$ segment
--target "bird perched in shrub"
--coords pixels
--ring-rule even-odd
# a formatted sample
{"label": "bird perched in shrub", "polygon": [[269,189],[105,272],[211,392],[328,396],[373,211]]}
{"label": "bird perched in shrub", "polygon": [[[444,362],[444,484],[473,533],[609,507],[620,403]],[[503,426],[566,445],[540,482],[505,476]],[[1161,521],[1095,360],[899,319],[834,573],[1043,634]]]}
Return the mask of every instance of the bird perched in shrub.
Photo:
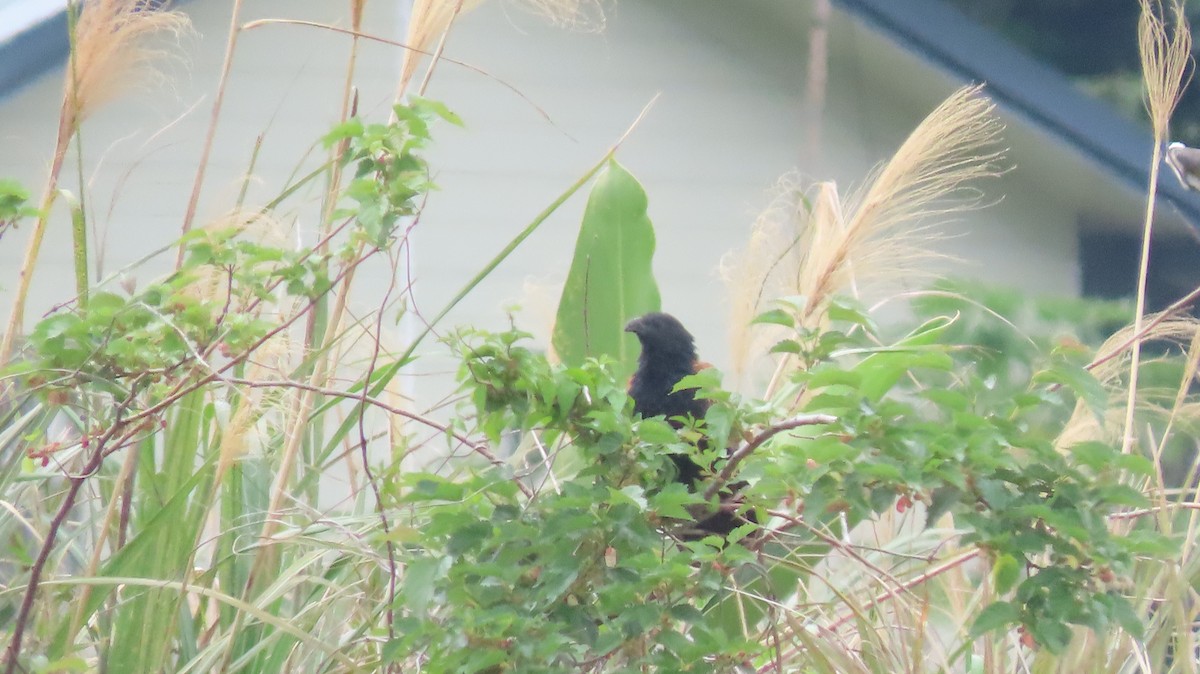
{"label": "bird perched in shrub", "polygon": [[[676,318],[666,313],[650,313],[629,322],[624,329],[638,337],[642,347],[637,369],[630,381],[628,392],[634,402],[634,414],[645,418],[664,416],[671,426],[679,430],[684,424],[678,417],[690,417],[697,420],[704,420],[709,404],[707,400],[695,397],[695,389],[673,390],[677,383],[685,377],[696,373],[708,365],[697,360],[693,337]],[[672,454],[671,458],[678,470],[677,479],[692,488],[705,471],[688,455]]]}
{"label": "bird perched in shrub", "polygon": [[[698,359],[693,337],[676,318],[668,314],[655,312],[633,319],[625,326],[625,330],[637,336],[641,344],[638,367],[630,381],[628,392],[634,403],[634,414],[644,418],[663,416],[673,428],[680,429],[686,424],[680,417],[704,420],[710,401],[696,397],[694,389],[673,390],[679,381],[710,366]],[[739,496],[733,491],[725,491],[720,494],[721,509],[697,521],[696,528],[702,532],[726,535],[734,528],[748,521],[756,521],[752,509],[744,519],[736,514]],[[697,485],[710,471],[696,463],[691,457],[683,454],[671,454],[670,458],[677,468],[677,480],[694,492]],[[741,483],[730,486],[736,491],[745,485]],[[706,448],[703,438],[698,444],[700,449]]]}

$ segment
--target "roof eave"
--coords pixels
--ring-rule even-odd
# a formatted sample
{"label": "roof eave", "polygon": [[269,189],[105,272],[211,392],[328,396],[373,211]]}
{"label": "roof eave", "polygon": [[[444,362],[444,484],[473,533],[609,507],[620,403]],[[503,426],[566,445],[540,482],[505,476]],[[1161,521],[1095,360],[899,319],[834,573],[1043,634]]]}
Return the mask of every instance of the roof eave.
{"label": "roof eave", "polygon": [[[989,95],[1004,109],[1070,144],[1133,190],[1144,192],[1148,183],[1154,145],[1152,134],[1132,121],[1122,118],[1108,105],[1078,90],[1065,75],[1015,48],[1002,37],[972,21],[956,9],[938,0],[834,0],[837,6],[959,80],[986,83]],[[1200,195],[1190,192],[1165,172],[1160,172],[1158,194],[1175,207],[1194,229],[1200,224]]]}

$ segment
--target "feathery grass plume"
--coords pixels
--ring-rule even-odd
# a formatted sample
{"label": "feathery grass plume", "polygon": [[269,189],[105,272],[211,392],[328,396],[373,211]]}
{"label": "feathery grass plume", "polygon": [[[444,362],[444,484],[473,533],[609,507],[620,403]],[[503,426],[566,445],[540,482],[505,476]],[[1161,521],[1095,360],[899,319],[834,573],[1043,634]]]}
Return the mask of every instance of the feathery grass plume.
{"label": "feathery grass plume", "polygon": [[188,27],[188,19],[183,13],[160,9],[162,3],[149,0],[91,0],[84,4],[75,27],[72,51],[65,86],[60,131],[72,131],[101,105],[129,88],[157,83],[162,75],[155,65],[174,52],[151,45],[149,37],[164,33],[177,37]]}
{"label": "feathery grass plume", "polygon": [[[237,396],[229,396],[226,401],[231,407],[228,418],[222,426],[215,427],[212,431],[220,436],[217,470],[212,488],[215,494],[230,467],[249,453],[259,450],[268,443],[263,439],[281,431],[280,426],[283,415],[299,395],[296,391],[284,388],[274,389],[239,387]],[[285,329],[273,336],[255,350],[254,357],[247,360],[242,377],[251,381],[270,381],[284,379],[296,368],[297,344]],[[218,502],[214,495],[210,502]]]}
{"label": "feathery grass plume", "polygon": [[0,347],[0,366],[8,361],[16,334],[22,330],[24,306],[45,231],[50,209],[58,192],[58,181],[69,145],[85,119],[103,104],[129,88],[152,83],[159,79],[159,72],[153,67],[172,52],[149,44],[148,38],[163,33],[177,37],[189,26],[184,14],[162,10],[157,3],[146,0],[93,0],[84,4],[78,18],[72,25],[71,48],[53,159],[43,194],[40,214],[31,231],[19,275],[11,313]]}
{"label": "feathery grass plume", "polygon": [[[1191,59],[1191,37],[1183,0],[1170,0],[1171,21],[1169,26],[1162,0],[1140,0],[1141,12],[1139,20],[1138,44],[1147,96],[1146,105],[1151,121],[1154,145],[1152,155],[1143,230],[1134,321],[1134,334],[1138,334],[1143,324],[1150,244],[1152,233],[1158,177],[1164,143],[1169,136],[1169,123],[1186,83],[1188,65]],[[1130,374],[1126,400],[1125,433],[1121,449],[1127,453],[1132,447],[1134,414],[1140,356],[1140,341],[1134,343],[1131,351]]]}
{"label": "feathery grass plume", "polygon": [[[832,183],[821,184],[810,214],[796,207],[780,209],[778,205],[756,224],[750,247],[725,266],[725,278],[735,280],[735,310],[750,316],[765,310],[765,302],[782,295],[799,295],[806,301],[797,319],[804,327],[817,328],[824,321],[830,298],[837,292],[915,275],[929,275],[928,262],[942,256],[930,250],[930,243],[938,238],[937,220],[981,205],[981,193],[970,185],[976,180],[1000,175],[1004,150],[996,147],[1003,129],[990,100],[980,94],[981,85],[960,88],[923,120],[859,195],[843,202]],[[796,231],[774,221],[771,212],[784,214],[795,222]],[[746,363],[755,353],[735,354],[735,362]],[[732,344],[748,344],[746,337],[734,334]],[[770,250],[783,251],[794,259],[786,260]],[[734,321],[735,326],[744,326],[746,321]]]}
{"label": "feathery grass plume", "polygon": [[[798,274],[798,266],[801,256],[797,250],[800,237],[811,214],[811,200],[804,190],[804,180],[798,172],[791,171],[780,177],[773,189],[774,196],[768,206],[756,219],[745,248],[725,256],[721,261],[720,273],[729,290],[731,327],[730,337],[731,363],[734,373],[745,376],[753,354],[763,353],[779,336],[783,329],[776,326],[762,325],[750,330],[751,320],[764,310],[771,299],[788,295]],[[837,189],[830,183],[822,183],[816,189]]]}
{"label": "feathery grass plume", "polygon": [[469,11],[483,2],[483,0],[415,0],[412,6],[405,43],[410,49],[406,50],[402,59],[401,71],[397,95],[397,99],[402,98],[423,56],[432,51],[432,47],[441,40],[459,14]]}
{"label": "feathery grass plume", "polygon": [[553,25],[577,31],[602,32],[606,25],[606,17],[600,0],[518,0],[517,4],[533,14],[548,21]]}
{"label": "feathery grass plume", "polygon": [[1140,0],[1141,10],[1138,28],[1138,44],[1147,96],[1146,103],[1156,140],[1159,144],[1167,138],[1170,120],[1189,78],[1188,67],[1191,60],[1192,39],[1183,0],[1169,0],[1171,18],[1169,26],[1162,0]]}
{"label": "feathery grass plume", "polygon": [[[1142,341],[1156,341],[1187,345],[1193,343],[1200,334],[1200,321],[1189,316],[1163,319],[1136,342],[1132,338],[1142,330],[1131,323],[1113,334],[1096,350],[1100,354],[1116,353],[1118,357],[1103,359],[1091,369],[1092,374],[1111,394],[1108,408],[1102,419],[1098,419],[1086,402],[1082,400],[1077,402],[1071,417],[1065,425],[1056,440],[1056,444],[1061,450],[1083,441],[1120,441],[1125,424],[1126,411],[1123,404],[1128,385],[1129,359],[1120,350],[1132,353],[1135,343]],[[1154,409],[1181,418],[1191,418],[1186,406],[1181,404],[1177,393],[1174,410]],[[1149,323],[1157,320],[1162,314],[1153,314],[1145,317]],[[1152,409],[1146,402],[1142,409]],[[1189,350],[1189,363],[1194,354]]]}
{"label": "feathery grass plume", "polygon": [[[446,36],[456,18],[482,4],[484,0],[414,0],[404,43],[408,48],[402,59],[401,72],[397,93],[397,101],[403,97],[423,57],[432,53],[434,61],[430,65],[430,74],[435,65]],[[575,30],[600,31],[605,27],[605,17],[601,0],[515,0],[515,4],[554,25]],[[427,72],[425,82],[430,77]]]}
{"label": "feathery grass plume", "polygon": [[809,325],[822,318],[830,296],[854,282],[861,282],[924,271],[921,264],[936,256],[927,249],[930,241],[939,237],[929,221],[980,205],[980,193],[967,185],[972,181],[1001,174],[996,163],[1004,152],[993,147],[1004,127],[994,115],[994,103],[980,95],[981,85],[959,89],[922,121],[864,191],[842,209],[817,207],[808,242],[802,239],[800,268],[796,291],[809,299],[802,321]]}
{"label": "feathery grass plume", "polygon": [[220,484],[230,467],[248,452],[248,440],[256,436],[255,426],[262,413],[259,401],[260,395],[254,395],[254,391],[248,391],[233,402],[229,417],[222,426],[214,421],[215,430],[220,436],[217,468],[215,474],[214,487]]}

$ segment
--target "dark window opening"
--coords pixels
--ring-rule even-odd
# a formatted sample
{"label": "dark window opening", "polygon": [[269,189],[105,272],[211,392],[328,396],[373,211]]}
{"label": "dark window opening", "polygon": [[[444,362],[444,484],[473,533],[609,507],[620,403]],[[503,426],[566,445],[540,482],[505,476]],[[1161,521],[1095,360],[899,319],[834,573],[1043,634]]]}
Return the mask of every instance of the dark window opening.
{"label": "dark window opening", "polygon": [[[1131,298],[1136,296],[1141,240],[1139,235],[1121,232],[1087,232],[1081,234],[1080,243],[1082,293],[1086,296],[1108,299]],[[1147,279],[1146,305],[1149,312],[1162,310],[1200,286],[1200,242],[1193,238],[1184,236],[1156,237],[1152,239]]]}

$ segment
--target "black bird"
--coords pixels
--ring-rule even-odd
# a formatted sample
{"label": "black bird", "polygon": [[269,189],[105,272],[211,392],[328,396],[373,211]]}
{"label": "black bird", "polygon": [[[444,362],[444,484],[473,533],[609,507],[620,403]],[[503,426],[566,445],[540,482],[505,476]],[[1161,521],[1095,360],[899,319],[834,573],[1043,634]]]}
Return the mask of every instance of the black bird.
{"label": "black bird", "polygon": [[[694,389],[673,390],[681,379],[712,366],[698,359],[693,336],[670,314],[654,312],[631,320],[624,329],[638,336],[642,348],[637,369],[630,381],[628,392],[634,403],[634,413],[644,418],[664,416],[672,427],[679,429],[685,425],[684,416],[703,421],[709,406],[709,400],[696,397]],[[702,534],[685,538],[700,538],[709,533],[725,536],[736,527],[747,522],[758,522],[752,509],[744,517],[736,514],[741,496],[736,492],[745,486],[744,482],[729,485],[733,491],[725,490],[720,493],[720,509],[716,512],[700,513],[701,517],[694,528]],[[699,465],[690,456],[673,453],[670,457],[677,469],[677,480],[693,491],[709,470]],[[706,441],[702,438],[698,445],[701,450],[705,449]]]}
{"label": "black bird", "polygon": [[[630,381],[629,394],[634,402],[634,413],[644,418],[664,416],[673,428],[680,429],[685,424],[678,417],[687,417],[703,420],[709,405],[707,400],[696,398],[693,388],[672,392],[675,386],[682,378],[696,373],[708,365],[698,361],[692,336],[677,319],[666,313],[650,313],[630,321],[624,329],[637,335],[642,347],[637,370]],[[678,480],[691,488],[702,477],[703,471],[689,456],[673,453],[671,457],[678,471]]]}

